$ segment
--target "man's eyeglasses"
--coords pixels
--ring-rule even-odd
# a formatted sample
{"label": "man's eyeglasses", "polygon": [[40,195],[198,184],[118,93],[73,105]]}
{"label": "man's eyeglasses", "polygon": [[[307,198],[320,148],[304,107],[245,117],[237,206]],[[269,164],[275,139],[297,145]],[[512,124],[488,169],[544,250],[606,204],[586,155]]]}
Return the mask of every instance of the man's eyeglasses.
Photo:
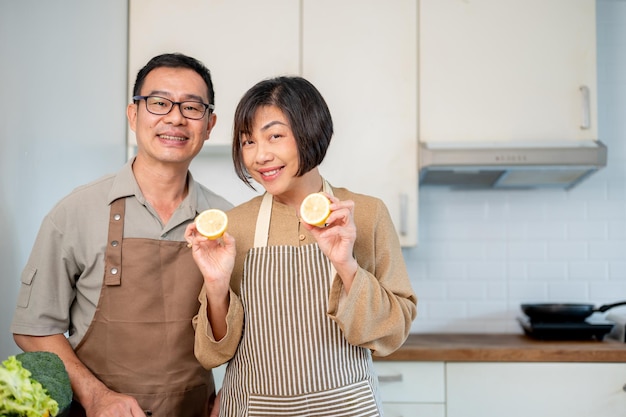
{"label": "man's eyeglasses", "polygon": [[132,96],[133,101],[145,100],[147,112],[157,115],[167,115],[172,109],[174,105],[178,105],[182,115],[186,118],[195,120],[202,119],[209,108],[211,113],[214,109],[214,105],[196,101],[191,101],[175,102],[166,98],[158,96]]}

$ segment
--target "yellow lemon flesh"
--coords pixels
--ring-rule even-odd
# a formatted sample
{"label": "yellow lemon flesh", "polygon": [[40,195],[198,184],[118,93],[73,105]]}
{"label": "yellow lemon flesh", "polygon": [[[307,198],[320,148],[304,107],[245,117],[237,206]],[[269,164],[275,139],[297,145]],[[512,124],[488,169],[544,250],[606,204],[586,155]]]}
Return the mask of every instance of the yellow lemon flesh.
{"label": "yellow lemon flesh", "polygon": [[226,214],[222,211],[218,209],[210,209],[202,212],[196,217],[195,222],[196,227],[199,233],[211,240],[217,239],[222,236],[226,229],[228,224],[228,219]]}
{"label": "yellow lemon flesh", "polygon": [[300,215],[302,220],[307,223],[319,227],[324,225],[331,212],[330,207],[330,201],[323,193],[315,193],[307,195],[300,206]]}

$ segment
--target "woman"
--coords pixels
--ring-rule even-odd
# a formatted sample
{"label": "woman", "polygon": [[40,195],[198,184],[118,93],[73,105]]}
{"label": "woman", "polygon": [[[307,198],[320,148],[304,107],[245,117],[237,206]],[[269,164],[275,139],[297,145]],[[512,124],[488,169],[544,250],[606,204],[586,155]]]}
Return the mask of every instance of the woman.
{"label": "woman", "polygon": [[[325,155],[333,133],[332,118],[323,97],[311,83],[300,77],[280,77],[259,82],[243,96],[235,112],[232,152],[236,173],[252,189],[251,178],[264,187],[266,193],[230,210],[228,232],[219,240],[206,240],[191,224],[186,232],[194,257],[205,279],[205,285],[200,297],[202,305],[196,320],[196,356],[205,367],[211,368],[229,360],[221,395],[221,416],[279,415],[284,416],[378,416],[382,414],[376,378],[372,365],[372,355],[385,356],[400,347],[406,338],[416,314],[416,297],[412,291],[396,233],[386,207],[379,199],[332,187],[321,175],[318,168]],[[305,196],[315,192],[324,192],[331,202],[331,212],[324,227],[310,226],[299,219],[299,207]],[[240,336],[241,340],[234,357],[214,355],[221,344]],[[242,314],[244,318],[243,328],[232,325],[242,321],[233,319]]]}

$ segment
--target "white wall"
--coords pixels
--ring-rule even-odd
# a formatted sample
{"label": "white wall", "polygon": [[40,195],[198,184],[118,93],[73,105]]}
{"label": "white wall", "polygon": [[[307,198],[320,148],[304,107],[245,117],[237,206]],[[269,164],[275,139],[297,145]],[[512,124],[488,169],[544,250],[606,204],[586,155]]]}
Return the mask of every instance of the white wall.
{"label": "white wall", "polygon": [[38,0],[0,0],[0,197],[0,266],[0,361],[9,355],[18,352],[9,329],[19,285],[19,277],[29,254],[42,218],[57,200],[77,186],[119,168],[125,161],[126,66],[127,0],[88,2],[81,0],[42,1]]}
{"label": "white wall", "polygon": [[[560,302],[586,302],[597,305],[626,299],[626,55],[626,1],[598,0],[597,6],[599,101],[599,137],[609,148],[607,167],[571,191],[477,191],[467,192],[430,188],[420,188],[419,227],[419,247],[404,251],[415,289],[419,298],[418,317],[413,326],[413,332],[521,332],[515,318],[519,313],[519,303],[531,301]],[[626,314],[626,309],[621,307],[611,312]]]}

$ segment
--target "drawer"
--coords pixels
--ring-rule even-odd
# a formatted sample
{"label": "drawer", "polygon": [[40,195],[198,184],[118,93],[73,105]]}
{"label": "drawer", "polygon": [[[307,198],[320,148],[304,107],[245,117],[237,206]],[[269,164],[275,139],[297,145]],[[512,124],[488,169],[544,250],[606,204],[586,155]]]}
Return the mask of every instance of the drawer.
{"label": "drawer", "polygon": [[381,391],[381,396],[383,403],[389,402],[394,403],[445,403],[445,367],[443,362],[392,361],[375,361],[374,366],[378,375]]}

